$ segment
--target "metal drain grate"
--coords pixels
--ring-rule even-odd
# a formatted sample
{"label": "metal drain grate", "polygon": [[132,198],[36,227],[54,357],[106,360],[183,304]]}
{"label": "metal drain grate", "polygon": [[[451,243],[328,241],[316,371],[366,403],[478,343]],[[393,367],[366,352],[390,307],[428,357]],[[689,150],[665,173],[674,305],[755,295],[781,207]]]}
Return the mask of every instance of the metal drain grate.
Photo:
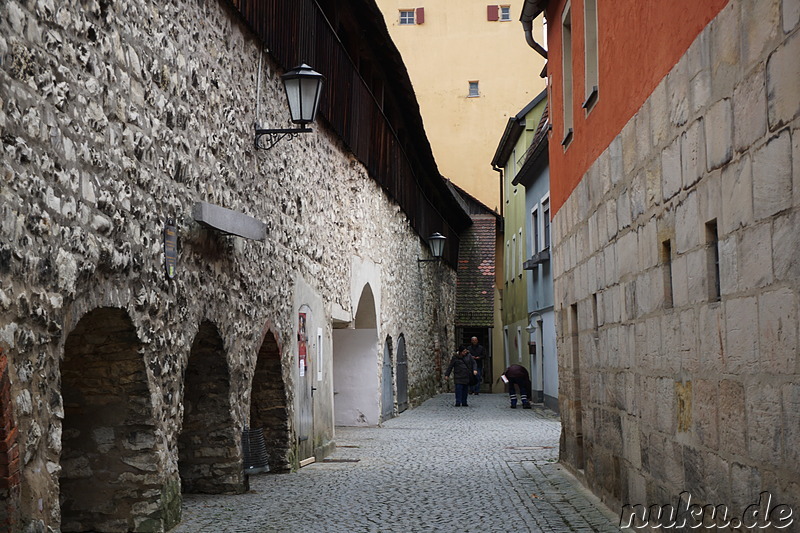
{"label": "metal drain grate", "polygon": [[337,459],[328,458],[321,461],[324,463],[355,463],[360,461],[360,459],[343,459],[345,458]]}
{"label": "metal drain grate", "polygon": [[554,449],[554,446],[509,446],[504,449],[511,450],[518,450],[522,451],[531,450],[535,450]]}
{"label": "metal drain grate", "polygon": [[251,475],[269,471],[268,458],[263,428],[249,429],[245,428],[243,432],[242,441],[244,464],[244,472]]}

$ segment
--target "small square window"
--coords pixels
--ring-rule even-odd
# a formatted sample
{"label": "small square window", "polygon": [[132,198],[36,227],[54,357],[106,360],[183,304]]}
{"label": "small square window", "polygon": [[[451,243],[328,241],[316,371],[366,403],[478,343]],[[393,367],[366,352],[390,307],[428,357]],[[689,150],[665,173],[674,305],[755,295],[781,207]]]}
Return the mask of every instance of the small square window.
{"label": "small square window", "polygon": [[415,10],[400,10],[400,16],[399,21],[400,25],[415,25]]}
{"label": "small square window", "polygon": [[511,19],[511,10],[510,6],[500,6],[499,19],[501,21],[510,21]]}
{"label": "small square window", "polygon": [[469,84],[469,90],[468,97],[478,97],[480,96],[479,89],[479,82],[477,81],[470,81]]}

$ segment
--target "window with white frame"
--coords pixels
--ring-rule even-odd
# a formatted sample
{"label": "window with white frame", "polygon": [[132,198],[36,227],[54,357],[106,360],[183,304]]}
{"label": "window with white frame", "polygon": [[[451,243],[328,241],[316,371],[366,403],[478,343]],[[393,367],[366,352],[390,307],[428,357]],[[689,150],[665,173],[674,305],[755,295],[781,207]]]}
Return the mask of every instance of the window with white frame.
{"label": "window with white frame", "polygon": [[415,14],[415,10],[411,9],[412,10],[400,10],[399,15],[399,25],[412,25],[416,24]]}
{"label": "window with white frame", "polygon": [[531,213],[531,247],[532,255],[538,253],[540,249],[540,225],[538,204],[532,208]]}
{"label": "window with white frame", "polygon": [[519,228],[518,233],[518,264],[519,262],[518,276],[521,278],[524,271],[524,263],[525,259],[524,246],[524,241],[522,233],[522,228]]}
{"label": "window with white frame", "polygon": [[499,8],[499,20],[502,21],[511,21],[511,10],[510,6],[506,5],[505,6],[501,5]]}
{"label": "window with white frame", "polygon": [[599,87],[598,72],[598,34],[597,11],[597,4],[596,0],[584,0],[584,7],[585,59],[585,99],[582,106],[588,113],[593,107],[597,100]]}
{"label": "window with white frame", "polygon": [[506,241],[506,250],[504,263],[505,263],[504,267],[505,279],[506,283],[508,283],[510,277],[509,273],[510,267],[509,263],[510,257],[510,241]]}
{"label": "window with white frame", "polygon": [[542,233],[542,249],[548,249],[550,246],[550,200],[549,194],[542,198],[541,202],[542,206],[542,222],[543,226]]}
{"label": "window with white frame", "polygon": [[516,235],[513,235],[511,245],[511,256],[509,259],[510,265],[510,269],[511,281],[513,282],[516,275],[516,252],[517,246],[516,239]]}
{"label": "window with white frame", "polygon": [[573,81],[572,58],[572,39],[571,10],[570,5],[568,2],[564,9],[562,18],[562,95],[564,139],[563,137],[562,145],[566,148],[572,140],[573,128]]}

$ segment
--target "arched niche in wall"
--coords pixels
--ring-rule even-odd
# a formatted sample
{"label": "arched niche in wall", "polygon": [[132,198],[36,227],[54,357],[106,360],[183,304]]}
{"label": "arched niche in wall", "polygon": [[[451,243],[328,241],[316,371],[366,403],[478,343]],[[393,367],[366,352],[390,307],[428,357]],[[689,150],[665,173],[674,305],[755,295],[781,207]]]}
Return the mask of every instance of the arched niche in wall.
{"label": "arched niche in wall", "polygon": [[158,458],[147,374],[136,331],[127,312],[117,308],[98,308],[84,315],[66,339],[61,367],[61,391],[65,410],[61,438],[62,445],[60,481],[61,531],[135,531],[138,519],[146,518],[138,508],[150,508],[160,497],[162,487],[154,474],[157,469]]}
{"label": "arched niche in wall", "polygon": [[286,388],[283,379],[280,349],[276,338],[272,332],[268,331],[259,349],[252,384],[250,412],[250,428],[263,431],[268,457],[269,468],[272,473],[289,470],[289,454],[290,446]]}
{"label": "arched niche in wall", "polygon": [[380,370],[380,356],[377,332],[377,313],[372,287],[368,283],[362,291],[353,323],[354,327],[349,329],[334,329],[333,337],[334,419],[337,426],[370,426],[379,424],[380,386],[379,380]]}
{"label": "arched niche in wall", "polygon": [[242,459],[239,447],[240,440],[234,428],[230,400],[230,373],[223,341],[215,324],[207,320],[202,322],[193,342],[183,380],[183,422],[181,432],[178,438],[179,468],[182,491],[188,493],[239,493],[245,491]]}

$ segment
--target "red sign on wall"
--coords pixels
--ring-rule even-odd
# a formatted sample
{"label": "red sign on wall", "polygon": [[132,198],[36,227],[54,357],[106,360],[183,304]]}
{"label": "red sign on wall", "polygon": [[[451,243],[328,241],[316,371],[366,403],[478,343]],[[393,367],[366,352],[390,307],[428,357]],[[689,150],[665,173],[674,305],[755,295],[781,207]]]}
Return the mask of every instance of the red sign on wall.
{"label": "red sign on wall", "polygon": [[306,313],[299,313],[298,336],[298,348],[299,362],[300,376],[304,376],[307,368],[307,341],[306,318]]}

